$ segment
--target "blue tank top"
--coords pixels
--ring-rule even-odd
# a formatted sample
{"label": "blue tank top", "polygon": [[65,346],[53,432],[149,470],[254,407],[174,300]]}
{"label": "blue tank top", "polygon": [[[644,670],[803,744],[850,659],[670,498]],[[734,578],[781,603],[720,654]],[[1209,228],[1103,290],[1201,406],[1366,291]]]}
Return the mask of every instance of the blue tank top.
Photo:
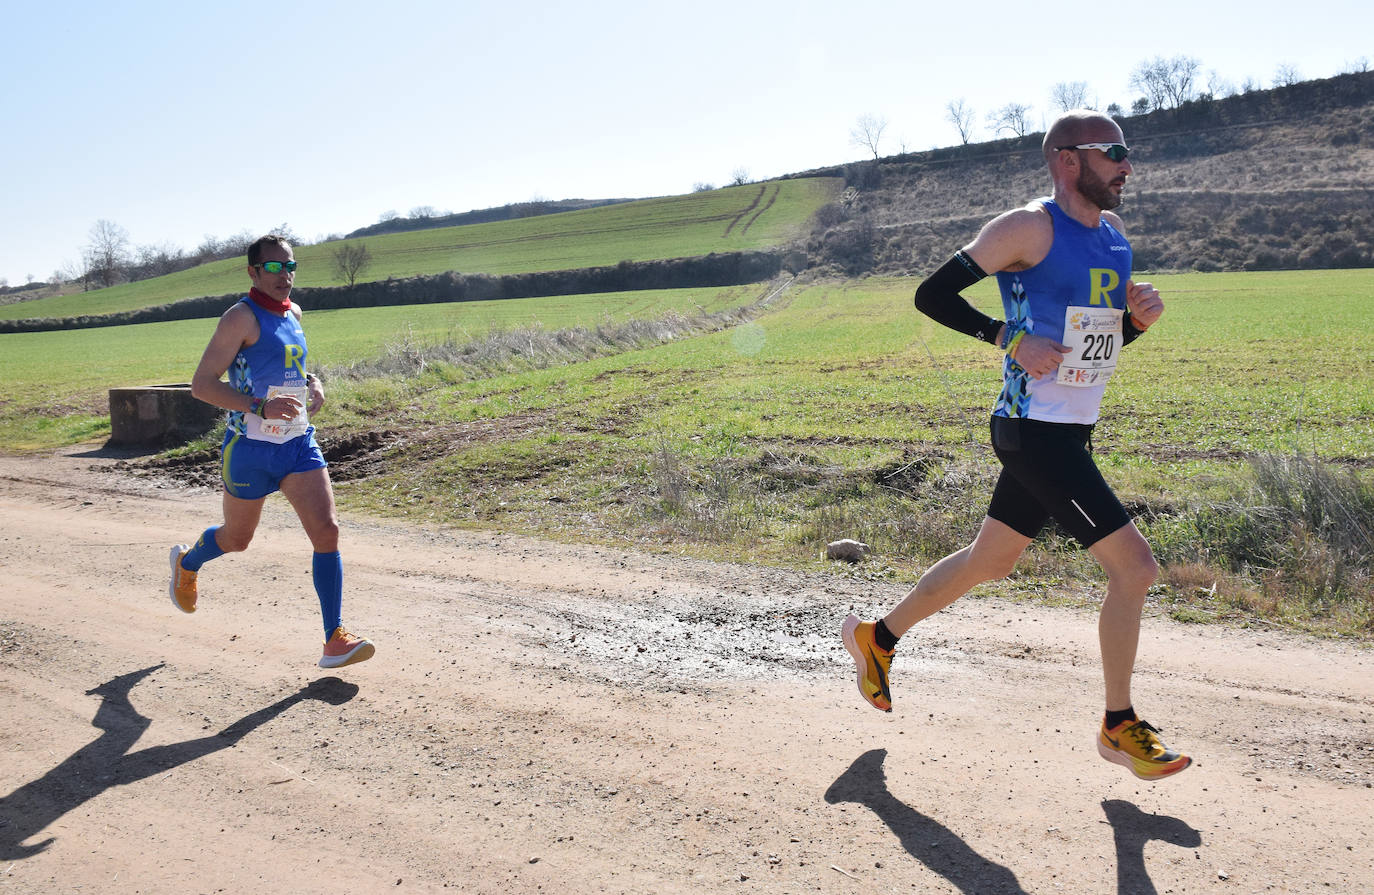
{"label": "blue tank top", "polygon": [[[228,371],[229,383],[240,393],[256,397],[267,397],[269,389],[306,389],[306,342],[304,332],[294,313],[289,311],[281,317],[263,309],[246,296],[240,301],[253,312],[259,324],[260,336],[254,344],[240,349]],[[243,411],[230,411],[227,428],[231,433],[258,438],[260,421],[249,421]],[[270,437],[263,440],[279,441]]]}
{"label": "blue tank top", "polygon": [[1092,229],[1065,214],[1051,198],[1040,199],[1053,222],[1053,241],[1049,253],[1040,263],[1024,271],[997,273],[1009,332],[1022,331],[1053,339],[1075,348],[1058,372],[1034,379],[1009,356],[1004,360],[1003,387],[993,413],[1002,417],[1022,417],[1052,422],[1090,424],[1097,421],[1102,396],[1122,343],[1120,317],[1126,306],[1126,291],[1132,268],[1132,251],[1124,235],[1105,220]]}

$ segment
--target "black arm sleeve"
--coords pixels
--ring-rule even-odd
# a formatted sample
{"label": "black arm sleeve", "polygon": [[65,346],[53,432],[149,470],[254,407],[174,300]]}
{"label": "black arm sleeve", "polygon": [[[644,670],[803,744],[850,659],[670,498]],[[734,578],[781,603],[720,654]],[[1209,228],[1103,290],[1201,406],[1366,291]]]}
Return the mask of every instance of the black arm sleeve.
{"label": "black arm sleeve", "polygon": [[974,308],[959,293],[988,275],[964,252],[960,251],[921,283],[915,294],[915,306],[920,311],[943,325],[994,345],[1002,322],[986,315]]}
{"label": "black arm sleeve", "polygon": [[1145,332],[1135,326],[1128,310],[1123,316],[1123,346],[1128,345]]}

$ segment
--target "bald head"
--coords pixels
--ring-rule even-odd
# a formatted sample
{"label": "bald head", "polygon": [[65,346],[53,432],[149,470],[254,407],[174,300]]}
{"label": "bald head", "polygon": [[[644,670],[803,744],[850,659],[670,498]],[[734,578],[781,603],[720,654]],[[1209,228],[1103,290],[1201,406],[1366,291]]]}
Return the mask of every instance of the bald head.
{"label": "bald head", "polygon": [[1049,127],[1041,147],[1047,163],[1055,156],[1055,147],[1071,146],[1091,142],[1124,142],[1124,137],[1118,124],[1109,116],[1093,110],[1071,110],[1062,115]]}

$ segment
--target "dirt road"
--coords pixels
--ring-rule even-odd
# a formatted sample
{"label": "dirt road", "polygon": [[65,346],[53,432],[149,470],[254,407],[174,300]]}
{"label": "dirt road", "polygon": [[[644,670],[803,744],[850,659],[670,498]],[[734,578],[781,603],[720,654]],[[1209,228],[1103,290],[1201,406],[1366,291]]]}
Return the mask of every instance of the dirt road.
{"label": "dirt road", "polygon": [[327,674],[314,667],[320,644],[307,541],[281,498],[273,499],[253,547],[206,566],[199,612],[182,616],[166,597],[166,551],[218,518],[218,494],[118,474],[107,459],[80,452],[0,461],[0,893],[630,892],[1021,893],[1371,892],[1374,880],[1374,655],[1363,649],[1264,632],[1181,626],[1154,616],[1146,623],[1136,687],[1137,706],[1196,760],[1180,777],[1150,785],[1099,759],[1093,747],[1100,688],[1093,616],[985,599],[965,599],[905,640],[893,673],[896,710],[887,716],[861,702],[836,630],[851,606],[866,614],[895,600],[906,586],[545,543],[499,534],[430,531],[356,518],[344,519],[345,619],[379,646],[373,661]]}

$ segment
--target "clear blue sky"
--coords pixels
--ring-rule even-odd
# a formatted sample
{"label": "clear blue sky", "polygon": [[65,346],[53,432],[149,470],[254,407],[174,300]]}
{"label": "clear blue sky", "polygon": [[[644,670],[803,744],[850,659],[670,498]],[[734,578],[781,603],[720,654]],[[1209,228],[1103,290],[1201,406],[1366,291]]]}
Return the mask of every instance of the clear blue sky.
{"label": "clear blue sky", "polygon": [[78,262],[94,222],[107,218],[126,229],[134,245],[169,244],[192,250],[205,236],[266,231],[283,222],[308,240],[374,223],[382,212],[425,206],[458,212],[536,198],[641,197],[689,192],[697,182],[723,184],[740,168],[756,180],[861,158],[849,134],[864,113],[888,119],[883,154],[957,143],[944,104],[963,97],[982,121],[988,112],[1012,102],[1029,105],[1036,130],[1051,113],[1050,90],[1058,82],[1086,81],[1098,105],[1131,105],[1129,75],[1144,59],[1185,54],[1201,62],[1200,78],[1269,87],[1282,64],[1306,79],[1332,76],[1374,57],[1374,6],[1366,2],[1190,2],[1033,4],[1010,0],[937,7],[917,2],[699,2],[679,4],[593,0],[570,4],[414,0],[265,3],[57,2],[10,4],[0,59],[0,196],[0,275],[15,285]]}

